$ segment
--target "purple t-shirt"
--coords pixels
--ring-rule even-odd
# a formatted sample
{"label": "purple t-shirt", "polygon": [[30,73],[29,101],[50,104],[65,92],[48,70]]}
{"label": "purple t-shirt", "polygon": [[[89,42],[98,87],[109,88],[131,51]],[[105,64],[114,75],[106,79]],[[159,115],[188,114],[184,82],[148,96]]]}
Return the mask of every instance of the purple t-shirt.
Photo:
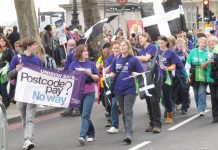
{"label": "purple t-shirt", "polygon": [[67,56],[66,61],[64,65],[64,69],[62,70],[68,70],[70,65],[73,61],[76,61],[76,58],[74,56],[74,48],[71,48],[68,55]]}
{"label": "purple t-shirt", "polygon": [[[72,71],[82,71],[89,70],[93,73],[91,74],[97,75],[98,73],[98,71],[95,64],[93,62],[89,61],[84,62],[80,62],[77,60],[73,62],[72,62],[69,67],[69,70]],[[94,81],[90,76],[86,75],[85,84],[83,93],[85,94],[94,92],[95,90],[95,85]]]}
{"label": "purple t-shirt", "polygon": [[184,53],[180,50],[177,48],[176,47],[175,52],[179,57],[180,59],[183,63],[185,66],[186,61],[186,57]]}
{"label": "purple t-shirt", "polygon": [[[170,49],[166,50],[168,51],[162,52],[163,51],[159,50],[159,55],[158,55],[160,63],[164,63],[162,64],[166,66],[167,67],[168,67],[174,64],[178,64],[180,60],[176,54]],[[161,68],[163,74],[163,78],[165,81],[166,77],[166,71],[165,71],[162,69]],[[170,74],[170,76],[172,76],[171,72],[169,72]]]}
{"label": "purple t-shirt", "polygon": [[104,67],[108,67],[112,62],[115,57],[114,54],[112,54],[105,60]]}
{"label": "purple t-shirt", "polygon": [[[134,78],[129,78],[128,77],[132,75],[132,72],[139,72],[139,73],[143,72],[143,69],[139,61],[136,57],[132,56],[129,57],[127,62],[126,63],[124,62],[126,61],[127,57],[121,57],[121,56],[114,59],[110,67],[111,72],[118,73],[122,66],[124,65],[124,68],[123,66],[122,70],[117,78],[114,89],[114,94],[119,95],[123,95],[136,94],[136,88],[134,80]],[[122,80],[126,78],[127,78],[129,79],[124,80]],[[125,63],[125,65],[123,64]]]}
{"label": "purple t-shirt", "polygon": [[175,74],[180,77],[183,78],[183,76],[181,70],[185,69],[184,66],[186,62],[186,57],[184,53],[180,50],[177,48],[176,48],[175,52],[180,60],[178,60],[178,64],[177,62],[176,67]]}
{"label": "purple t-shirt", "polygon": [[[157,54],[156,53],[157,49],[158,50],[154,44],[150,44],[146,47],[148,48],[144,48],[139,52],[139,56],[146,56],[146,54],[148,54],[152,56],[152,58],[156,56],[154,55],[159,55],[158,54],[158,51]],[[159,60],[158,56],[156,58],[156,59],[158,63],[157,67],[156,65],[154,70],[155,76],[158,76],[158,71],[159,71],[159,75],[162,76],[162,73],[160,69],[159,69],[160,67],[159,68],[159,63],[158,58]],[[146,63],[141,63],[143,67],[143,68],[145,72],[147,67]]]}
{"label": "purple t-shirt", "polygon": [[24,54],[22,54],[20,59],[19,57],[18,59],[18,55],[16,55],[13,57],[9,67],[9,71],[10,71],[16,68],[17,65],[21,62],[23,64],[30,64],[38,66],[41,66],[41,62],[39,57],[35,55],[27,56]]}

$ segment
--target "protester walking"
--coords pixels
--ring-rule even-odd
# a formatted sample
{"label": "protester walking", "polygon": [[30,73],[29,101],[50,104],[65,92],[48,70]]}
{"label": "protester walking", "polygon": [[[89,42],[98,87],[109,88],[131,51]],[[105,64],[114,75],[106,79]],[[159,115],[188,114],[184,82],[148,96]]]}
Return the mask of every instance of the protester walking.
{"label": "protester walking", "polygon": [[[176,109],[177,111],[181,110],[181,114],[185,115],[188,111],[188,110],[190,103],[189,87],[188,80],[187,81],[188,77],[186,71],[184,67],[188,54],[185,40],[182,38],[178,38],[176,41],[176,47],[175,52],[179,58],[180,60],[176,66],[175,72],[175,76],[173,76],[172,93],[172,97],[173,101],[176,105]],[[181,104],[181,106],[179,109],[179,105]]]}
{"label": "protester walking", "polygon": [[175,70],[177,64],[179,59],[178,60],[178,56],[169,48],[170,45],[166,36],[160,36],[158,37],[159,51],[160,67],[162,71],[163,75],[163,85],[162,89],[163,95],[163,102],[166,109],[166,118],[165,122],[166,124],[170,124],[174,122],[173,110],[172,93],[172,71]]}
{"label": "protester walking", "polygon": [[212,116],[213,120],[212,121],[213,123],[217,123],[218,121],[218,45],[216,45],[217,39],[215,36],[212,36],[208,38],[208,57],[207,62],[202,66],[206,68],[207,68],[207,81],[209,84],[210,91],[211,97],[212,112]]}
{"label": "protester walking", "polygon": [[207,88],[206,74],[207,68],[202,64],[205,64],[207,60],[208,56],[208,50],[206,49],[207,45],[207,40],[205,37],[202,37],[198,38],[198,45],[199,47],[192,50],[188,56],[185,67],[186,68],[186,72],[190,75],[190,79],[191,83],[189,84],[193,87],[194,93],[194,95],[198,112],[200,116],[204,116],[205,115],[206,101],[206,86]]}
{"label": "protester walking", "polygon": [[[9,79],[12,80],[16,80],[18,72],[22,69],[23,64],[30,64],[38,66],[41,66],[41,62],[39,57],[35,55],[37,47],[37,45],[36,40],[31,37],[26,37],[22,40],[23,54],[19,54],[14,56],[10,64],[9,71]],[[37,108],[35,104],[26,103],[22,102],[17,102],[17,106],[21,114],[21,117],[24,130],[24,143],[22,147],[22,148],[27,150],[28,149],[34,148],[33,138],[34,126],[34,122],[36,110]]]}
{"label": "protester walking", "polygon": [[[161,88],[162,88],[163,80],[162,76],[160,72],[159,64],[157,63],[158,59],[157,54],[158,56],[158,50],[155,45],[150,43],[151,41],[149,34],[147,32],[143,32],[145,33],[139,34],[138,38],[139,42],[143,47],[141,51],[139,52],[139,56],[137,57],[140,61],[144,67],[144,71],[146,72],[148,68],[149,63],[155,63],[154,67],[147,73],[153,73],[151,74],[155,87],[152,91],[151,95],[153,96],[149,97],[147,95],[146,100],[148,108],[150,123],[149,121],[150,126],[144,131],[148,132],[159,133],[161,132],[161,124],[162,126],[161,119],[161,114],[159,102],[160,102]],[[149,64],[152,65],[154,64]]]}
{"label": "protester walking", "polygon": [[[109,133],[114,134],[118,133],[119,129],[118,131],[119,125],[119,110],[118,106],[119,106],[118,102],[114,94],[109,94],[111,95],[106,96],[106,98],[111,98],[111,127],[106,131]],[[110,72],[110,66],[113,60],[113,59],[117,59],[117,56],[118,58],[121,54],[120,51],[120,41],[114,41],[111,43],[113,55],[112,53],[105,61],[104,65],[105,69],[105,73],[109,74]],[[107,82],[107,79],[103,79],[106,80],[103,82]],[[110,80],[110,83],[114,81],[112,80]]]}
{"label": "protester walking", "polygon": [[14,55],[15,54],[13,49],[12,49],[11,45],[7,39],[7,38],[3,36],[1,37],[0,38],[0,94],[2,97],[2,101],[6,109],[8,108],[10,104],[11,98],[8,93],[7,90],[8,78],[7,73],[9,66],[10,61],[11,63],[12,58]]}
{"label": "protester walking", "polygon": [[85,140],[87,137],[87,142],[91,142],[94,140],[95,136],[95,131],[94,126],[91,120],[90,120],[92,108],[95,100],[95,82],[97,82],[99,78],[97,69],[94,63],[88,60],[89,56],[87,48],[85,45],[81,44],[82,45],[77,46],[75,50],[75,54],[74,55],[77,60],[74,62],[72,62],[69,68],[70,71],[82,71],[86,74],[86,78],[85,83],[84,90],[80,92],[83,92],[83,98],[81,99],[80,106],[79,108],[82,120],[80,131],[80,135],[79,140],[78,138],[80,144],[83,145],[85,144]]}
{"label": "protester walking", "polygon": [[115,95],[116,99],[118,100],[122,115],[123,115],[123,120],[126,137],[122,140],[128,144],[131,144],[133,131],[133,107],[136,99],[137,91],[135,83],[136,85],[136,80],[133,78],[128,78],[131,76],[137,76],[139,72],[140,73],[144,71],[138,59],[135,56],[134,58],[131,43],[127,40],[122,40],[120,46],[121,56],[116,59],[114,59],[111,65],[111,70],[110,77],[114,77],[113,81],[114,87],[113,91],[112,91]]}

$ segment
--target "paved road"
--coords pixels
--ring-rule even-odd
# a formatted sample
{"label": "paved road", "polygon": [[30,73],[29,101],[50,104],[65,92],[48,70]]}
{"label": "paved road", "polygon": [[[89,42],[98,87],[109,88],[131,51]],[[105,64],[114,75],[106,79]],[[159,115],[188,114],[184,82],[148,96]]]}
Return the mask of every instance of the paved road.
{"label": "paved road", "polygon": [[[96,140],[92,143],[88,143],[84,146],[79,146],[78,140],[80,125],[80,117],[67,117],[69,118],[60,117],[58,112],[56,113],[37,118],[36,128],[34,137],[34,141],[36,146],[35,150],[129,150],[138,150],[136,149],[145,150],[218,150],[218,124],[212,124],[211,111],[208,111],[204,117],[198,117],[196,114],[195,103],[192,97],[192,106],[188,114],[184,115],[177,113],[175,123],[171,125],[163,125],[162,131],[160,134],[144,133],[145,128],[148,124],[148,118],[145,101],[137,100],[134,109],[134,131],[132,145],[127,145],[122,142],[124,135],[122,121],[120,127],[120,132],[115,135],[110,135],[106,133],[104,111],[101,105],[94,104],[92,116],[96,131]],[[23,143],[23,132],[20,124],[9,124],[9,150],[20,150]],[[207,109],[210,110],[210,98],[208,96],[207,101],[208,106]]]}

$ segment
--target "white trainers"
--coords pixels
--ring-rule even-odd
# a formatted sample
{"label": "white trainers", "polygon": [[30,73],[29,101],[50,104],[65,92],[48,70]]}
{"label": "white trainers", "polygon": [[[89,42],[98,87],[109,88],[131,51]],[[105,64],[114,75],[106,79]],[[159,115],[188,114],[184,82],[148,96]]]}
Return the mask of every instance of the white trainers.
{"label": "white trainers", "polygon": [[29,140],[25,140],[24,144],[22,148],[26,150],[34,148],[34,143],[33,142]]}
{"label": "white trainers", "polygon": [[106,131],[109,133],[114,134],[118,133],[118,129],[114,128],[116,127],[112,127],[108,130]]}
{"label": "white trainers", "polygon": [[204,112],[200,112],[199,115],[201,116],[205,116],[205,113]]}
{"label": "white trainers", "polygon": [[85,141],[83,137],[80,137],[78,140],[80,144],[80,145],[84,145],[85,143]]}
{"label": "white trainers", "polygon": [[92,137],[87,137],[87,142],[93,142],[94,140],[94,138]]}

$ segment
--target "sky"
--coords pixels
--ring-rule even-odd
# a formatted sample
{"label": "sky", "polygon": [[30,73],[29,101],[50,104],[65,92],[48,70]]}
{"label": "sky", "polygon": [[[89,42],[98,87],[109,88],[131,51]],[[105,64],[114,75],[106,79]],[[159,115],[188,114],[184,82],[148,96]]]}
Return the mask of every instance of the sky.
{"label": "sky", "polygon": [[[15,8],[14,4],[14,0],[0,0],[0,26],[2,23],[11,22],[11,23],[17,21],[16,11]],[[40,11],[42,12],[47,11],[64,11],[64,9],[58,7],[60,6],[57,5],[62,4],[66,4],[70,1],[68,0],[34,0],[36,9],[36,15],[38,12],[38,7],[40,7]]]}

